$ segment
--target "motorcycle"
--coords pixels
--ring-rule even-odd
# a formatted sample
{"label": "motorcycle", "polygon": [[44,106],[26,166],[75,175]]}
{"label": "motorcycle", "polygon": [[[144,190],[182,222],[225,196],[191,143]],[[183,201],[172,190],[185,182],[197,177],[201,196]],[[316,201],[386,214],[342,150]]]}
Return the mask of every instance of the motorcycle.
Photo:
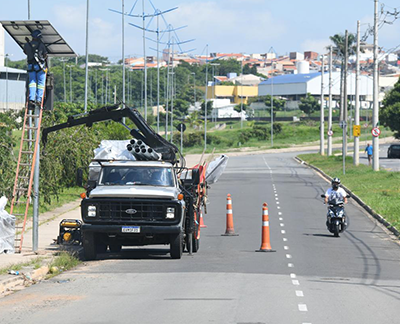
{"label": "motorcycle", "polygon": [[[347,219],[346,215],[344,211],[344,203],[342,202],[334,202],[330,201],[332,202],[328,202],[328,209],[326,225],[329,231],[329,232],[333,233],[335,237],[339,237],[340,233],[344,232],[348,225]],[[325,198],[325,195],[321,195],[322,198]],[[345,197],[350,199],[350,196]]]}

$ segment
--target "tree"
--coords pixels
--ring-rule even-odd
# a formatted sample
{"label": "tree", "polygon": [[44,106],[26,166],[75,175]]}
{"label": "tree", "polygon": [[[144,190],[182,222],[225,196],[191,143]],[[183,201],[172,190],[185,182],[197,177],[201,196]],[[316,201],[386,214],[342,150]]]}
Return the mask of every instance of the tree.
{"label": "tree", "polygon": [[[213,101],[209,100],[208,102],[207,100],[207,116],[208,118],[211,114],[213,106]],[[201,105],[201,116],[205,117],[205,101],[203,101]]]}
{"label": "tree", "polygon": [[[343,88],[344,84],[344,79],[345,49],[346,38],[344,34],[336,34],[334,35],[329,37],[335,46],[333,48],[333,52],[336,56],[336,57],[340,58],[341,64],[341,74],[340,85],[341,93],[345,93]],[[348,55],[349,55],[357,50],[355,44],[357,39],[355,34],[349,33],[348,36]],[[343,119],[344,114],[341,106],[340,109],[341,110],[340,115],[341,119]]]}
{"label": "tree", "polygon": [[234,110],[240,113],[243,110],[244,111],[246,112],[249,108],[249,106],[248,105],[243,103],[243,109],[242,109],[242,105],[241,104],[237,104],[234,108]]}
{"label": "tree", "polygon": [[[284,99],[276,98],[278,97],[273,97],[273,103],[274,119],[276,116],[276,112],[278,111],[282,111],[282,110],[285,106],[286,102]],[[265,105],[266,105],[267,109],[269,109],[270,116],[271,114],[271,97],[272,96],[268,95],[264,97],[263,97]]]}
{"label": "tree", "polygon": [[302,98],[300,99],[301,103],[299,105],[299,109],[310,116],[313,112],[319,110],[320,108],[319,102],[309,93],[306,94],[308,95],[304,98]]}
{"label": "tree", "polygon": [[390,127],[391,130],[395,132],[394,137],[400,140],[400,78],[391,90],[386,94],[385,98],[382,103],[383,107],[380,110],[380,121],[386,126]]}
{"label": "tree", "polygon": [[255,65],[251,66],[249,65],[251,64],[248,64],[244,65],[243,69],[243,73],[244,75],[249,74],[251,74],[256,75],[257,73],[257,67]]}

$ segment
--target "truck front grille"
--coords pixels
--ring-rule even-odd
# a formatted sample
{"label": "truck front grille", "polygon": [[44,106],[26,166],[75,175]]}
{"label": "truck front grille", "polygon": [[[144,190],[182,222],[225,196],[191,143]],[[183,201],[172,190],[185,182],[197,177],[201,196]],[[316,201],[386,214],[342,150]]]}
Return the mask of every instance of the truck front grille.
{"label": "truck front grille", "polygon": [[108,202],[107,201],[99,203],[99,220],[129,221],[156,221],[165,220],[165,209],[163,205],[159,205],[149,202],[134,202],[112,201]]}

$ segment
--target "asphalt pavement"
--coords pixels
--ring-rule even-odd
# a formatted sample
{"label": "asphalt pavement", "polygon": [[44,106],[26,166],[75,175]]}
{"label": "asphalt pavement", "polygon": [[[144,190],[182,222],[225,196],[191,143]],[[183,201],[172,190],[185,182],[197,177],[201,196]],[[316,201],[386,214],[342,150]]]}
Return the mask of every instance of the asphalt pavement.
{"label": "asphalt pavement", "polygon": [[[311,170],[293,160],[294,152],[231,157],[227,169],[218,182],[210,187],[208,213],[204,218],[207,228],[202,228],[199,252],[191,256],[185,253],[180,261],[170,259],[168,246],[125,248],[121,254],[104,254],[101,260],[87,262],[73,270],[0,300],[1,323],[169,323],[328,323],[395,323],[400,318],[400,248],[397,242],[352,201],[345,207],[350,218],[350,228],[339,238],[334,238],[325,228],[326,209],[320,197],[329,184]],[[261,243],[261,215],[263,201],[268,203],[270,219],[271,244],[276,253],[257,253]],[[234,224],[237,236],[220,236],[225,232],[226,212],[226,197],[229,192],[232,196]]]}

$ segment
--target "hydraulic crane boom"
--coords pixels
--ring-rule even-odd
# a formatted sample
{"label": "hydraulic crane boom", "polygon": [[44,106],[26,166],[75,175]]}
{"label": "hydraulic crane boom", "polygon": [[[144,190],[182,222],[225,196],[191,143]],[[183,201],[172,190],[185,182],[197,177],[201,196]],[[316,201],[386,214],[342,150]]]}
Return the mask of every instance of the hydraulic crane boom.
{"label": "hydraulic crane boom", "polygon": [[[162,160],[174,164],[178,163],[179,161],[176,156],[179,151],[177,147],[171,143],[167,141],[153,130],[147,123],[137,110],[129,107],[121,108],[117,105],[112,106],[108,106],[93,110],[85,114],[70,116],[65,124],[64,123],[43,129],[42,136],[42,140],[45,146],[46,145],[48,134],[52,132],[66,128],[82,125],[86,125],[88,127],[92,127],[93,123],[110,120],[123,124],[129,130],[131,135],[135,138],[142,141],[147,145],[162,155]],[[122,121],[124,117],[129,118],[137,127],[137,129],[131,129],[126,125]],[[181,161],[183,162],[183,157],[181,157]]]}

